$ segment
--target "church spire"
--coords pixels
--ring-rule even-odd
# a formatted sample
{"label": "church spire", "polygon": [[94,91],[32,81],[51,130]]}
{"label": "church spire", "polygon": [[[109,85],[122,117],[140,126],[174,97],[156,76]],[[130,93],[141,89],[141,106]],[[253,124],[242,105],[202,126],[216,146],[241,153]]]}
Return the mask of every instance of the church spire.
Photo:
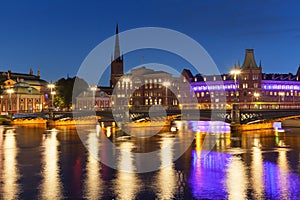
{"label": "church spire", "polygon": [[119,42],[118,27],[118,23],[116,26],[115,44],[114,55],[114,60],[120,59],[120,47]]}

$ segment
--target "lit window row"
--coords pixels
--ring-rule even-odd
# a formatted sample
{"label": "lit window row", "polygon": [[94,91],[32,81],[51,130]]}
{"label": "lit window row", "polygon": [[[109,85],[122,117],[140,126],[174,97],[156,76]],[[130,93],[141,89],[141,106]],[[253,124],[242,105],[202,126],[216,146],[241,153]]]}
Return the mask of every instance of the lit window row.
{"label": "lit window row", "polygon": [[263,84],[263,89],[268,90],[300,90],[300,86],[298,85],[288,85],[272,84],[265,84],[264,86]]}
{"label": "lit window row", "polygon": [[[234,84],[231,84],[227,85],[221,85],[205,86],[197,86],[193,87],[193,90],[195,91],[199,91],[214,90],[220,90],[235,89],[236,87],[236,85]],[[237,86],[238,88],[238,85]]]}

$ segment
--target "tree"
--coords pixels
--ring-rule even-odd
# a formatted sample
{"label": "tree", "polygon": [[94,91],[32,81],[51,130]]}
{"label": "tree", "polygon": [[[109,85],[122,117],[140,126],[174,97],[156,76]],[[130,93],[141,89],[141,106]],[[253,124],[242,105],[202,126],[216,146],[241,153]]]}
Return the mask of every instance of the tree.
{"label": "tree", "polygon": [[[72,105],[72,96],[76,97],[77,96],[82,92],[87,90],[88,89],[88,85],[87,82],[80,78],[76,77],[70,78],[68,77],[67,79],[63,78],[59,79],[56,83],[56,96],[60,98],[59,102],[60,101],[62,100],[64,102],[58,103],[60,104],[64,107],[66,108],[70,108]],[[73,92],[73,89],[75,81],[76,81],[76,88]]]}

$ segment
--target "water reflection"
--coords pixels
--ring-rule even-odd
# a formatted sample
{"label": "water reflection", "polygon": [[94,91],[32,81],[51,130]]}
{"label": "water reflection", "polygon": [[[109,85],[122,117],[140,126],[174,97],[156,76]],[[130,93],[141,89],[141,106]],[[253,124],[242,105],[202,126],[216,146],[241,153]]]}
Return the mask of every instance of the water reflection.
{"label": "water reflection", "polygon": [[279,169],[278,174],[279,186],[280,194],[280,199],[290,199],[289,194],[289,182],[290,180],[289,175],[290,175],[289,171],[289,167],[287,157],[287,151],[283,149],[284,150],[280,150],[278,154],[278,165]]}
{"label": "water reflection", "polygon": [[90,151],[88,155],[86,168],[87,172],[87,175],[85,183],[85,196],[89,199],[101,199],[101,195],[103,191],[101,189],[102,184],[101,182],[100,171],[101,167],[99,161],[97,160],[98,158],[98,152],[99,148],[98,144],[97,133],[91,132],[88,136],[87,143],[89,150]]}
{"label": "water reflection", "polygon": [[115,185],[115,189],[117,193],[117,199],[122,199],[127,200],[134,199],[136,194],[139,190],[139,186],[140,184],[137,177],[137,174],[131,172],[135,170],[135,167],[133,161],[133,156],[131,152],[134,147],[133,143],[128,141],[125,141],[121,143],[119,148],[122,149],[118,163],[119,169],[124,169],[127,171],[118,171]]}
{"label": "water reflection", "polygon": [[167,199],[172,199],[174,195],[174,191],[176,186],[176,173],[174,169],[174,165],[172,161],[173,155],[173,147],[174,141],[173,143],[173,138],[162,138],[161,145],[160,144],[161,154],[160,153],[161,164],[162,168],[159,171],[157,176],[158,190],[158,199],[164,199],[169,200]]}
{"label": "water reflection", "polygon": [[[254,194],[255,198],[260,199],[264,198],[263,197],[264,189],[264,184],[263,180],[264,176],[264,172],[263,161],[262,152],[260,148],[257,146],[260,146],[259,141],[257,141],[255,142],[256,146],[253,147],[252,159],[251,166],[251,183],[254,187]],[[258,140],[257,138],[256,140]]]}
{"label": "water reflection", "polygon": [[233,200],[247,199],[246,194],[248,186],[248,178],[246,172],[246,168],[240,156],[233,156],[230,161],[228,165],[227,172],[227,177],[226,184],[228,195],[228,199]]}
{"label": "water reflection", "polygon": [[40,196],[44,199],[48,199],[50,200],[57,199],[62,197],[62,186],[59,175],[60,170],[59,163],[59,154],[58,147],[59,143],[57,139],[58,130],[54,129],[53,129],[48,132],[48,134],[44,134],[43,142],[44,150],[42,164],[43,162],[43,172],[42,170],[43,179],[41,187],[41,192]]}
{"label": "water reflection", "polygon": [[4,130],[2,129],[1,137],[3,138],[3,170],[1,180],[2,183],[3,181],[1,196],[3,196],[3,199],[8,199],[10,200],[17,199],[20,192],[19,184],[18,183],[18,179],[20,178],[20,174],[19,172],[17,159],[18,149],[16,144],[16,140],[15,129],[8,129]]}

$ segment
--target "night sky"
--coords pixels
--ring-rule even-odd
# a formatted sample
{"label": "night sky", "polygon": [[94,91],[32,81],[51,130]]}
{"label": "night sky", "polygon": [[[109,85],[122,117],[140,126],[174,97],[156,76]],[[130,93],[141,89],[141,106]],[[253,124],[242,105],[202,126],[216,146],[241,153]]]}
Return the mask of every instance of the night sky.
{"label": "night sky", "polygon": [[[247,1],[233,0],[205,1],[161,0],[150,1],[68,1],[52,0],[46,1],[42,0],[38,1],[26,0],[28,1],[0,1],[0,71],[11,71],[29,73],[30,67],[36,72],[40,68],[42,78],[46,80],[57,80],[63,77],[76,75],[77,71],[84,59],[92,49],[101,42],[114,34],[116,23],[119,23],[119,31],[142,27],[162,27],[172,29],[184,33],[197,41],[206,49],[217,65],[221,73],[227,73],[237,61],[243,62],[245,49],[254,48],[257,62],[261,60],[264,72],[285,73],[289,72],[296,73],[300,60],[300,1],[259,0]],[[125,56],[125,71],[136,65],[155,61],[172,66],[180,71],[184,68],[190,68],[189,64],[174,58],[166,53],[141,51]]]}

